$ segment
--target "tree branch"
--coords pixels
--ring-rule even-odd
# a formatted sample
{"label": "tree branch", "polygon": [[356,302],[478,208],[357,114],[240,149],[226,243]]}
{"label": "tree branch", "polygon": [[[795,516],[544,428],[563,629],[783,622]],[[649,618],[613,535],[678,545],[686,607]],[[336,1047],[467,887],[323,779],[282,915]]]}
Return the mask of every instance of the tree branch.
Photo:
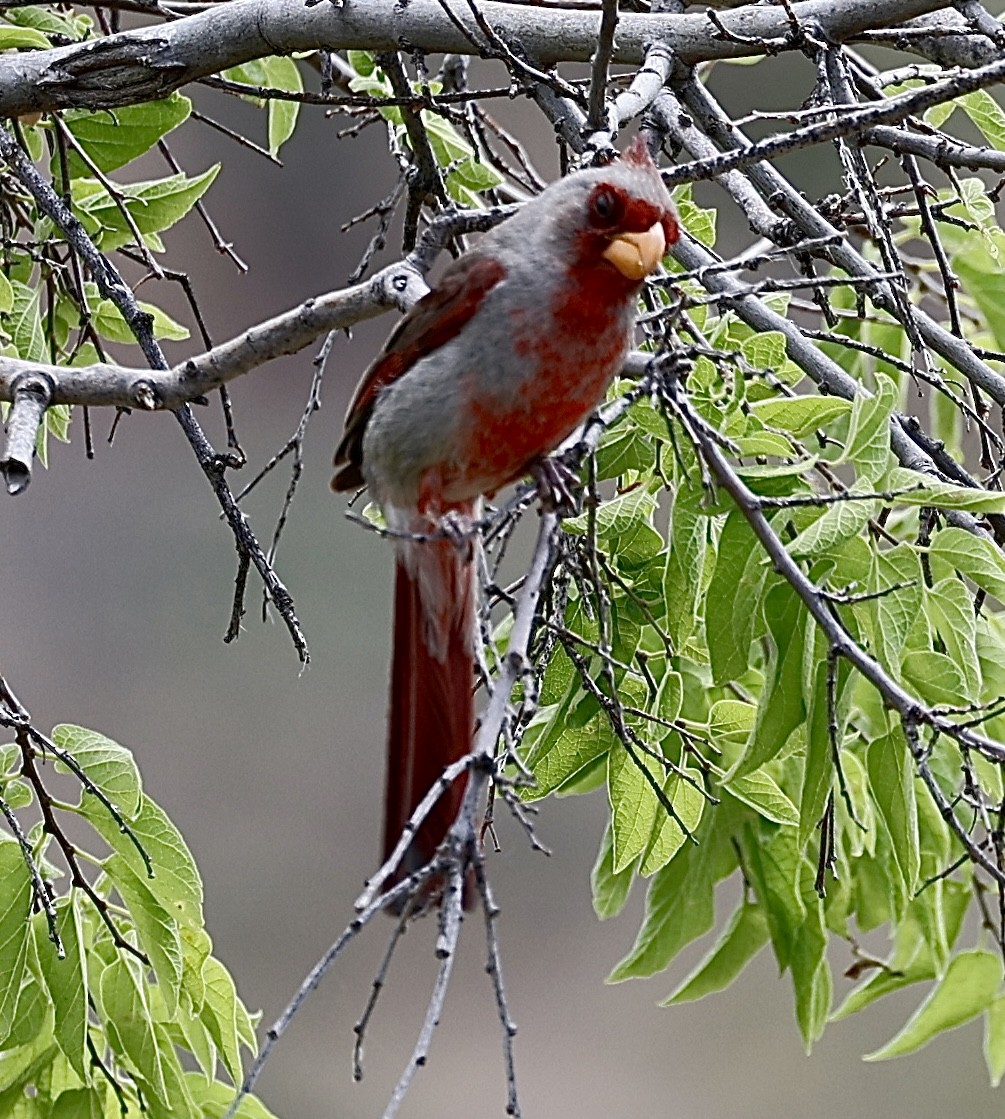
{"label": "tree branch", "polygon": [[251,328],[235,338],[163,371],[99,363],[86,366],[56,366],[0,356],[0,400],[11,401],[26,374],[42,374],[51,384],[51,403],[135,408],[147,411],[176,409],[186,403],[199,402],[204,395],[280,356],[296,353],[329,331],[345,329],[394,307],[405,310],[427,290],[419,268],[406,259],[385,268],[363,283],[310,300]]}
{"label": "tree branch", "polygon": [[[411,49],[473,55],[483,37],[468,6],[454,2],[449,16],[438,0],[368,0],[362,3],[304,5],[302,0],[232,0],[174,21],[51,50],[6,55],[0,65],[0,116],[15,116],[74,107],[111,108],[163,97],[185,84],[254,58],[322,48],[396,51],[406,41]],[[815,23],[830,41],[837,42],[943,8],[941,0],[805,0],[785,6],[750,5],[717,14],[715,23],[704,14],[621,14],[613,62],[639,64],[652,41],[666,41],[686,65],[716,59],[747,57],[763,52],[763,39],[787,41],[793,34],[794,21]],[[601,13],[481,0],[478,7],[485,20],[507,40],[516,42],[540,64],[589,60],[597,48]]]}

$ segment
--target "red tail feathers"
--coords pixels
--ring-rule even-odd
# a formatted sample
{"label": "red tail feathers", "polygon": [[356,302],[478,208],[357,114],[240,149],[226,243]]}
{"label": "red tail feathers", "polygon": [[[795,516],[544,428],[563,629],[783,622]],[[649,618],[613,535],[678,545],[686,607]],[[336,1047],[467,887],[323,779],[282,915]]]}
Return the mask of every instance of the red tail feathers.
{"label": "red tail feathers", "polygon": [[[441,776],[445,768],[470,752],[474,725],[473,678],[473,651],[475,616],[474,567],[470,557],[450,539],[405,544],[397,558],[384,837],[384,859],[390,855],[415,808]],[[413,872],[431,859],[457,814],[467,780],[461,778],[445,791],[416,833],[398,871],[398,877]]]}

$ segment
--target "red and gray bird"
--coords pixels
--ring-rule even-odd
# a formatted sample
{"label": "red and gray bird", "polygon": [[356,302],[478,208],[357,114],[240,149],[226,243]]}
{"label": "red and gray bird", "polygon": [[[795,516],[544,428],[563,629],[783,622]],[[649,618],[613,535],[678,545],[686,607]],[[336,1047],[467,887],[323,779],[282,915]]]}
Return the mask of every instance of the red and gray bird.
{"label": "red and gray bird", "polygon": [[[474,726],[474,661],[477,595],[473,548],[441,525],[471,525],[482,497],[531,472],[592,413],[622,365],[632,339],[638,290],[679,236],[677,213],[641,136],[609,166],[575,172],[548,187],[446,268],[438,284],[399,323],[357,388],[335,458],[334,490],[352,490],[366,484],[396,536],[396,577],[384,834],[385,859],[393,850],[409,817],[447,767],[470,752]],[[444,794],[414,836],[398,874],[409,874],[432,859],[457,814],[465,784],[459,780]]]}

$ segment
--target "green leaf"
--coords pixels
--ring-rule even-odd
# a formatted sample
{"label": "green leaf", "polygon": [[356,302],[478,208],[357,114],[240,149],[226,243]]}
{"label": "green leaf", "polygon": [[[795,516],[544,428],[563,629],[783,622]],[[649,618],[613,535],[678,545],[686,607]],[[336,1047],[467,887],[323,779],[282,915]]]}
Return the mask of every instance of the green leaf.
{"label": "green leaf", "polygon": [[494,168],[474,157],[460,163],[452,169],[447,178],[448,190],[453,184],[461,185],[473,192],[481,193],[502,184],[503,178]]}
{"label": "green leaf", "polygon": [[928,475],[896,466],[889,473],[884,483],[884,487],[892,491],[903,490],[896,498],[897,504],[941,508],[979,513],[992,512],[1005,512],[1005,493],[950,484]]}
{"label": "green leaf", "polygon": [[143,987],[125,957],[116,959],[103,970],[100,977],[100,1006],[107,1036],[113,1048],[128,1060],[163,1105],[169,1105],[160,1051]]}
{"label": "green leaf", "polygon": [[50,49],[52,45],[47,37],[37,30],[27,27],[16,27],[0,23],[0,51],[20,49]]}
{"label": "green leaf", "polygon": [[971,594],[960,580],[950,576],[940,581],[925,593],[925,605],[930,618],[955,668],[961,675],[967,701],[975,701],[979,698],[982,680],[981,669],[976,644],[976,618]]}
{"label": "green leaf", "polygon": [[802,659],[805,628],[803,603],[788,584],[784,583],[773,587],[764,598],[764,612],[770,635],[768,663],[765,668],[765,691],[758,706],[757,722],[746,750],[731,776],[747,775],[760,768],[779,753],[792,733],[805,719],[806,711],[802,691]]}
{"label": "green leaf", "polygon": [[188,1089],[189,1085],[181,1066],[174,1044],[175,1036],[164,1023],[154,1020],[154,1034],[160,1057],[160,1067],[163,1074],[168,1103],[166,1107],[161,1107],[150,1085],[144,1084],[144,1094],[147,1100],[151,1119],[176,1119],[176,1116],[189,1116],[197,1114],[194,1102],[191,1098]]}
{"label": "green leaf", "polygon": [[757,709],[755,705],[744,701],[729,699],[717,701],[709,711],[709,736],[719,751],[733,753],[738,747],[742,747],[748,739],[756,721]]}
{"label": "green leaf", "polygon": [[839,460],[854,463],[857,478],[874,483],[884,476],[891,455],[889,443],[890,416],[897,403],[898,392],[896,384],[891,378],[877,371],[875,375],[876,393],[872,397],[860,392],[854,400],[845,451]]}
{"label": "green leaf", "polygon": [[51,8],[29,5],[21,8],[9,8],[4,11],[4,19],[9,23],[24,27],[32,27],[47,34],[63,36],[72,40],[85,38],[93,26],[93,20],[88,16],[81,13],[60,12]]}
{"label": "green leaf", "polygon": [[[527,763],[534,775],[536,784],[524,792],[524,799],[529,801],[539,799],[558,789],[595,760],[604,756],[617,742],[606,714],[600,711],[593,696],[583,696],[576,686],[570,686],[569,699],[578,694],[581,698],[575,710],[571,711],[565,702],[551,710],[542,735],[534,741]],[[584,724],[580,722],[582,709],[591,713]]]}
{"label": "green leaf", "polygon": [[744,850],[747,857],[747,868],[756,895],[766,913],[771,940],[780,969],[784,970],[789,967],[800,930],[806,920],[806,909],[799,890],[799,879],[803,860],[800,854],[794,829],[779,828],[772,833],[762,830],[772,825],[763,825],[759,828],[748,825],[744,832]]}
{"label": "green leaf", "polygon": [[947,527],[935,534],[930,549],[931,558],[941,560],[968,577],[1001,602],[1005,604],[1005,558],[993,542],[983,537],[976,536],[963,529]]}
{"label": "green leaf", "polygon": [[732,437],[737,449],[737,453],[743,457],[755,457],[760,456],[788,458],[795,454],[795,447],[787,438],[776,433],[765,431],[754,431]]}
{"label": "green leaf", "polygon": [[112,854],[103,864],[104,869],[115,886],[127,908],[138,933],[140,946],[150,960],[167,1013],[173,1016],[176,1012],[182,979],[182,949],[178,924],[149,887],[149,879],[139,877],[120,854]]}
{"label": "green leaf", "polygon": [[[789,553],[796,557],[810,557],[839,546],[845,541],[859,534],[869,520],[878,511],[879,501],[863,497],[861,499],[837,501],[825,507],[819,517],[799,533],[787,546]],[[864,495],[874,492],[874,487],[868,479],[858,478],[848,492],[853,495]]]}
{"label": "green leaf", "polygon": [[703,587],[705,565],[708,548],[709,517],[701,510],[702,495],[699,487],[682,484],[678,487],[673,503],[663,586],[667,631],[675,647],[681,648],[700,624],[698,611]]}
{"label": "green leaf", "polygon": [[9,808],[15,811],[26,807],[34,801],[34,794],[31,788],[26,782],[19,780],[9,782],[3,786],[2,795]]}
{"label": "green leaf", "polygon": [[[233,1102],[235,1093],[233,1088],[218,1081],[207,1081],[198,1074],[190,1072],[185,1075],[191,1097],[201,1109],[201,1115],[206,1119],[223,1119]],[[234,1119],[277,1119],[255,1096],[245,1096],[235,1114]]]}
{"label": "green leaf", "polygon": [[107,1083],[91,1087],[75,1088],[60,1093],[53,1103],[52,1108],[45,1113],[45,1119],[104,1119],[108,1114],[106,1109],[108,1092]]}
{"label": "green leaf", "polygon": [[971,693],[963,673],[950,656],[928,649],[909,652],[904,656],[902,667],[904,679],[926,702],[935,705],[961,706],[967,703]]}
{"label": "green leaf", "polygon": [[[52,738],[56,745],[70,752],[79,766],[98,789],[129,818],[136,814],[142,798],[141,778],[132,753],[125,747],[97,732],[69,724],[61,724],[53,728]],[[64,763],[57,763],[62,772],[68,771]],[[106,813],[106,809],[99,805],[100,811]]]}
{"label": "green leaf", "polygon": [[30,938],[29,918],[33,896],[33,888],[20,846],[14,841],[0,838],[0,1050],[11,1030],[28,953]]}
{"label": "green leaf", "polygon": [[11,282],[7,276],[2,272],[0,272],[0,313],[6,313],[11,311],[14,306],[14,290]]}
{"label": "green leaf", "polygon": [[613,870],[618,873],[635,861],[647,848],[653,829],[659,804],[646,773],[657,783],[662,783],[663,773],[657,762],[646,755],[640,755],[637,761],[630,756],[622,744],[618,743],[608,753],[608,789],[614,844]]}
{"label": "green leaf", "polygon": [[985,90],[978,90],[956,98],[956,104],[963,109],[990,145],[998,150],[1005,150],[1005,113],[992,96]]}
{"label": "green leaf", "polygon": [[[162,179],[117,186],[124,203],[141,234],[158,233],[176,224],[195,204],[209,188],[219,171],[220,164],[216,164],[201,175],[191,178],[181,173]],[[117,201],[95,180],[82,178],[74,180],[72,185],[74,202],[84,224],[96,230],[101,247],[106,251],[125,245],[134,239]]]}
{"label": "green leaf", "polygon": [[739,678],[748,668],[759,602],[768,571],[759,545],[742,513],[735,509],[726,518],[720,535],[716,565],[706,596],[705,615],[706,636],[714,683],[721,683]]}
{"label": "green leaf", "polygon": [[850,992],[842,1004],[831,1016],[831,1021],[838,1021],[862,1010],[887,995],[919,982],[935,979],[936,970],[930,957],[924,953],[918,953],[910,962],[897,968],[879,968],[870,978]]}
{"label": "green leaf", "polygon": [[[283,56],[270,56],[251,60],[223,71],[223,76],[237,82],[266,89],[275,89],[298,93],[303,91],[303,82],[299,69],[293,59]],[[268,107],[268,144],[270,153],[275,156],[281,147],[293,134],[298,118],[300,106],[299,102],[273,98],[264,99],[248,94],[245,99],[256,105]]]}
{"label": "green leaf", "polygon": [[[622,535],[640,521],[649,525],[656,507],[656,497],[640,486],[601,504],[595,514],[596,531],[599,538],[605,540]],[[583,513],[578,516],[562,520],[563,530],[576,535],[585,535],[589,528],[589,513]]]}
{"label": "green leaf", "polygon": [[777,428],[799,437],[811,434],[817,429],[824,428],[836,419],[848,415],[852,409],[851,402],[832,396],[805,395],[793,397],[773,398],[757,402],[751,406],[751,414],[769,428]]}
{"label": "green leaf", "polygon": [[989,1008],[996,1001],[1002,983],[1002,961],[997,955],[979,950],[961,953],[950,964],[945,975],[911,1017],[900,1032],[885,1045],[863,1058],[869,1061],[885,1060],[917,1051],[939,1034],[963,1024]]}
{"label": "green leaf", "polygon": [[40,314],[41,287],[31,288],[19,281],[10,281],[13,297],[13,302],[6,326],[19,357],[28,361],[43,361],[46,357],[46,341]]}
{"label": "green leaf", "polygon": [[592,896],[594,911],[599,919],[604,920],[619,914],[626,903],[636,870],[635,866],[629,866],[619,872],[615,872],[613,864],[613,831],[609,820],[591,876]]}
{"label": "green leaf", "polygon": [[85,1086],[91,1083],[89,1056],[86,1049],[88,1006],[87,958],[85,954],[81,920],[75,899],[72,895],[57,902],[57,928],[66,956],[60,961],[54,945],[47,939],[44,923],[36,923],[36,944],[41,972],[55,1008],[55,1038],[70,1065]]}
{"label": "green leaf", "polygon": [[[658,805],[656,819],[639,872],[642,877],[649,877],[666,865],[689,839],[678,821],[669,814],[664,806]],[[691,836],[695,834],[705,809],[706,799],[699,789],[679,775],[671,773],[665,782],[664,791],[679,818]]]}
{"label": "green leaf", "polygon": [[787,352],[785,336],[779,331],[756,332],[741,342],[740,350],[745,360],[754,368],[760,371],[773,372],[787,362]]}
{"label": "green leaf", "polygon": [[725,852],[718,849],[716,836],[703,826],[698,845],[687,843],[671,861],[651,879],[647,895],[644,920],[631,951],[612,971],[608,981],[616,982],[631,978],[648,976],[664,969],[682,948],[711,929],[714,922],[713,892],[716,879],[732,872],[737,859],[731,848]]}
{"label": "green leaf", "polygon": [[[185,121],[191,113],[191,100],[175,91],[169,96],[160,100],[119,107],[113,111],[105,110],[92,111],[80,109],[63,111],[62,119],[94,165],[105,175],[147,152],[162,138]],[[72,178],[91,176],[93,171],[75,150],[68,151],[68,170]]]}
{"label": "green leaf", "polygon": [[799,823],[799,813],[791,799],[784,793],[776,781],[765,770],[761,769],[746,775],[733,777],[726,781],[723,786],[735,797],[752,808],[766,819],[777,824],[793,826]]}
{"label": "green leaf", "polygon": [[922,571],[918,554],[911,545],[902,544],[884,552],[874,552],[871,557],[867,591],[875,596],[867,606],[873,620],[877,652],[882,665],[895,672],[899,667],[903,648],[922,607],[923,582]]}
{"label": "green leaf", "polygon": [[765,911],[759,904],[744,901],[735,912],[712,949],[676,990],[662,1005],[671,1005],[699,999],[728,987],[737,977],[746,965],[770,939]]}
{"label": "green leaf", "polygon": [[372,75],[376,67],[375,59],[371,52],[356,50],[346,50],[346,56],[347,60],[356,73],[363,77],[368,77]]}
{"label": "green leaf", "polygon": [[[697,206],[690,197],[684,197],[682,191],[678,189],[673,193],[682,224],[691,236],[707,247],[713,247],[717,241],[717,212],[714,208]],[[686,188],[690,190],[690,183]]]}
{"label": "green leaf", "polygon": [[627,430],[617,429],[607,432],[596,453],[597,477],[602,480],[618,477],[626,472],[651,469],[656,457],[652,440],[635,427]]}
{"label": "green leaf", "polygon": [[799,929],[795,939],[790,963],[796,999],[796,1013],[806,1052],[809,1053],[813,1043],[821,1036],[829,1014],[833,990],[830,968],[826,957],[827,937],[821,918],[819,899],[814,898],[805,921]]}
{"label": "green leaf", "polygon": [[[94,308],[93,321],[96,330],[102,337],[111,341],[126,344],[135,342],[135,335],[116,306],[109,300],[102,299]],[[154,337],[158,339],[183,340],[190,336],[189,330],[174,320],[161,309],[152,304],[141,302],[139,306],[141,310],[151,316]]]}
{"label": "green leaf", "polygon": [[834,783],[834,745],[832,738],[827,682],[828,675],[827,642],[815,623],[808,621],[806,656],[812,659],[812,677],[808,697],[809,702],[806,723],[806,747],[798,813],[798,847],[805,850],[822,817]]}
{"label": "green leaf", "polygon": [[915,798],[913,762],[902,731],[898,730],[872,743],[867,754],[867,764],[871,793],[890,840],[893,859],[893,869],[901,884],[901,897],[910,897],[918,887],[920,864],[917,809]]}
{"label": "green leaf", "polygon": [[[44,986],[37,977],[37,964],[34,960],[35,951],[31,947],[28,954],[29,960],[26,967],[25,981],[20,991],[12,1030],[4,1045],[6,1049],[36,1044],[42,1037],[51,1038],[54,1027],[54,1015],[51,1001]],[[38,924],[38,920],[32,920],[32,926]]]}
{"label": "green leaf", "polygon": [[206,994],[205,1001],[200,1013],[200,1018],[213,1039],[226,1069],[234,1083],[240,1083],[242,1076],[242,1067],[240,1053],[240,1039],[238,1031],[238,1001],[232,978],[226,968],[215,957],[209,956],[203,967]]}
{"label": "green leaf", "polygon": [[998,347],[1005,345],[1005,275],[1002,271],[1000,261],[990,254],[988,240],[976,231],[967,239],[962,250],[952,255],[952,267],[962,282],[968,295],[974,300]]}
{"label": "green leaf", "polygon": [[[270,153],[275,156],[286,141],[291,138],[295,130],[301,105],[295,101],[273,99],[269,101],[268,116],[268,145]],[[267,67],[268,84],[275,88],[293,92],[303,92],[303,83],[299,69],[293,60],[287,57],[275,56],[261,60]]]}
{"label": "green leaf", "polygon": [[160,807],[146,796],[142,797],[138,812],[128,818],[129,826],[153,863],[154,876],[149,879],[141,856],[130,837],[123,834],[106,809],[92,797],[85,796],[82,803],[83,814],[108,844],[146,885],[157,900],[180,926],[202,927],[202,884],[192,856],[180,834]]}

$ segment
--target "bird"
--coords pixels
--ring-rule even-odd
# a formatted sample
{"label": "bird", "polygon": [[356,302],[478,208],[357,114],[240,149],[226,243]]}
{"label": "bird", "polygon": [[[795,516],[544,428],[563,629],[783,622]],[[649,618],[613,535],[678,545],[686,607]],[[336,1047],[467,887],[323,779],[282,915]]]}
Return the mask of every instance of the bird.
{"label": "bird", "polygon": [[[334,491],[354,491],[365,485],[382,510],[396,549],[393,633],[383,843],[385,862],[394,850],[411,815],[448,766],[470,753],[475,725],[474,680],[477,609],[476,553],[472,537],[482,498],[543,467],[547,456],[594,412],[623,363],[633,335],[638,292],[680,234],[678,214],[641,132],[619,156],[604,166],[575,171],[549,185],[447,266],[437,284],[402,318],[362,378],[351,401],[335,457]],[[433,858],[459,811],[465,778],[455,781],[416,830],[391,882],[417,871]]]}

